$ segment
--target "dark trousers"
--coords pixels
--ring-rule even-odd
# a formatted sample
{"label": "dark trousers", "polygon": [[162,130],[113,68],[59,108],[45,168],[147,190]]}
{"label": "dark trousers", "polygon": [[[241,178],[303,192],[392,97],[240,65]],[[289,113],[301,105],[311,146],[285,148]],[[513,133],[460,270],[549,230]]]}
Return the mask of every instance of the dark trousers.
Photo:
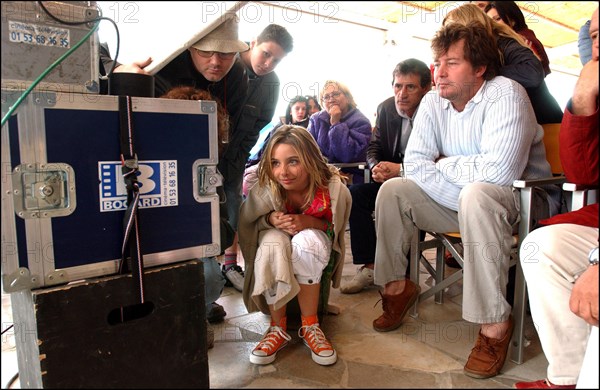
{"label": "dark trousers", "polygon": [[362,183],[351,185],[349,188],[352,198],[352,207],[349,219],[351,241],[351,247],[354,264],[370,264],[374,263],[375,250],[376,246],[376,234],[373,216],[377,194],[382,183],[370,182],[372,183]]}
{"label": "dark trousers", "polygon": [[[350,217],[349,217],[351,249],[353,257],[353,263],[358,265],[373,264],[374,260],[376,245],[376,232],[373,217],[377,195],[382,183],[371,182],[355,184],[349,187],[352,198],[352,207]],[[420,238],[421,242],[425,239],[426,231],[420,231]],[[409,275],[409,269],[407,269],[407,275]]]}

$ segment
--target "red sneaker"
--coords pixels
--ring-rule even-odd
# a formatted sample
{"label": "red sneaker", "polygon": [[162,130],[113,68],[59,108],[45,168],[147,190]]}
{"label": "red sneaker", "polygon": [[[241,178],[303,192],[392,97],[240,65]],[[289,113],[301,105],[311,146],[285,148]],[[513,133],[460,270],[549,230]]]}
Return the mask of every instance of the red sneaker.
{"label": "red sneaker", "polygon": [[250,358],[251,363],[263,365],[272,363],[275,360],[277,352],[286,346],[291,339],[291,337],[282,327],[271,325],[268,331],[263,338],[251,353]]}
{"label": "red sneaker", "polygon": [[558,385],[552,384],[549,380],[545,379],[544,380],[540,380],[529,382],[519,382],[515,383],[515,388],[518,389],[576,389],[576,384],[570,385]]}
{"label": "red sneaker", "polygon": [[304,344],[310,348],[313,361],[321,365],[329,365],[334,364],[337,360],[337,354],[331,343],[326,338],[319,326],[319,323],[315,323],[311,325],[303,325],[298,332],[299,337],[303,339]]}

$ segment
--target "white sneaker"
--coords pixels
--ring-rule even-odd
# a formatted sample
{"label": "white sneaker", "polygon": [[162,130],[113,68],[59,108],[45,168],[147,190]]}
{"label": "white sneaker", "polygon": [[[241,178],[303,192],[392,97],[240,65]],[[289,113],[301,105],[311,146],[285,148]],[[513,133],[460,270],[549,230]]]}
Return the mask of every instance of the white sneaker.
{"label": "white sneaker", "polygon": [[372,269],[365,267],[361,267],[363,268],[359,268],[355,276],[350,280],[342,283],[340,290],[342,293],[349,294],[357,293],[361,291],[366,287],[374,285],[374,274]]}
{"label": "white sneaker", "polygon": [[223,267],[223,275],[225,276],[226,280],[230,282],[233,287],[240,292],[242,292],[244,284],[244,274],[242,269],[238,264],[226,270]]}

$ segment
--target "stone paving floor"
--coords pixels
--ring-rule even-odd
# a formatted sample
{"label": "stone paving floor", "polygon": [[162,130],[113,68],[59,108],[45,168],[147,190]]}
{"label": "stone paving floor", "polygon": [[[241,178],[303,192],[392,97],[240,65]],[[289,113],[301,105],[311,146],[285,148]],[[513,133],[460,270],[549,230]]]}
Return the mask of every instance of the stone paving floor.
{"label": "stone paving floor", "polygon": [[[507,388],[512,388],[517,381],[545,378],[547,364],[530,317],[527,318],[525,333],[528,344],[524,351],[524,363],[517,365],[508,359],[500,375],[486,380],[474,379],[463,375],[463,368],[479,330],[479,326],[463,320],[461,316],[462,284],[458,282],[446,291],[444,304],[439,305],[431,298],[418,304],[418,317],[407,316],[404,324],[395,331],[380,333],[373,330],[371,321],[381,314],[381,303],[376,304],[380,297],[375,286],[356,294],[342,294],[336,289],[331,289],[330,302],[339,308],[340,314],[324,316],[322,328],[338,352],[338,361],[334,366],[322,367],[313,362],[309,351],[294,332],[290,332],[293,342],[280,352],[273,364],[262,366],[252,365],[248,359],[250,351],[260,339],[268,324],[269,318],[261,313],[247,313],[239,292],[232,288],[226,288],[218,302],[224,306],[227,315],[223,323],[214,325],[216,345],[209,351],[210,383],[211,388]],[[353,266],[348,237],[346,241],[348,246],[343,273],[345,278],[352,278],[358,266]],[[433,282],[422,268],[420,282],[423,290]],[[432,252],[427,257],[434,257]]]}
{"label": "stone paving floor", "polygon": [[[265,366],[257,366],[249,362],[248,355],[268,326],[269,318],[261,313],[247,313],[240,294],[234,288],[226,288],[218,302],[224,306],[227,314],[223,323],[212,325],[215,332],[215,346],[208,352],[210,388],[512,388],[515,382],[545,378],[547,362],[542,351],[530,317],[527,318],[525,332],[528,344],[524,351],[524,363],[517,365],[508,359],[500,375],[490,379],[480,380],[463,375],[463,367],[477,335],[479,327],[463,320],[461,316],[462,286],[459,282],[447,289],[444,304],[435,304],[432,298],[418,304],[418,317],[407,316],[403,325],[395,331],[380,333],[373,330],[371,323],[381,312],[381,303],[376,303],[380,298],[376,287],[369,288],[360,293],[350,295],[342,294],[336,289],[331,290],[330,303],[340,309],[337,315],[328,314],[323,318],[322,328],[338,352],[338,363],[328,367],[320,366],[312,361],[309,351],[298,338],[297,333],[291,330],[292,342],[279,353],[275,362]],[[3,389],[17,370],[14,328],[2,335],[2,369],[1,384]],[[12,321],[9,295],[2,294],[2,330],[8,329]],[[344,277],[351,278],[358,269],[352,262],[348,239],[348,248],[343,271]],[[420,281],[423,289],[433,282],[422,268]],[[20,388],[18,378],[11,387]]]}

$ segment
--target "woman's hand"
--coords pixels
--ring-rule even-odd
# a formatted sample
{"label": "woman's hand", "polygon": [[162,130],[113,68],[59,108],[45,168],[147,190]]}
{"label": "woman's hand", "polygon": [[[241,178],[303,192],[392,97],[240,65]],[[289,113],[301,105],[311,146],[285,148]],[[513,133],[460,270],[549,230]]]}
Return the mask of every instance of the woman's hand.
{"label": "woman's hand", "polygon": [[315,226],[320,226],[320,219],[308,215],[300,214],[287,214],[280,211],[270,213],[269,221],[274,227],[287,233],[293,236],[297,234],[301,231],[308,228],[318,228]]}
{"label": "woman's hand", "polygon": [[295,235],[295,228],[292,224],[291,214],[287,214],[283,212],[279,211],[274,211],[269,214],[269,223],[276,228],[285,232],[291,235]]}
{"label": "woman's hand", "polygon": [[328,112],[330,116],[330,123],[332,126],[340,122],[342,113],[342,109],[336,104],[329,107]]}

